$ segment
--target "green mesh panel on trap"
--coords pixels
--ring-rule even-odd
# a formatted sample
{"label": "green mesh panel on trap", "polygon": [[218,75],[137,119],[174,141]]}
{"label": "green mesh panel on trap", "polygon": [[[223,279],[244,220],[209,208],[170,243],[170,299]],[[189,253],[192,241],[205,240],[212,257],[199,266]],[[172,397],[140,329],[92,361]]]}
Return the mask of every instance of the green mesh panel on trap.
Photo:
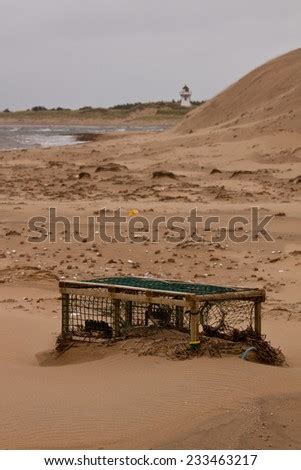
{"label": "green mesh panel on trap", "polygon": [[224,293],[239,291],[243,289],[203,284],[185,282],[170,280],[162,280],[158,279],[134,277],[129,276],[127,277],[108,277],[84,281],[95,284],[106,284],[114,286],[127,287],[133,287],[139,289],[150,289],[156,291],[175,292],[200,295]]}

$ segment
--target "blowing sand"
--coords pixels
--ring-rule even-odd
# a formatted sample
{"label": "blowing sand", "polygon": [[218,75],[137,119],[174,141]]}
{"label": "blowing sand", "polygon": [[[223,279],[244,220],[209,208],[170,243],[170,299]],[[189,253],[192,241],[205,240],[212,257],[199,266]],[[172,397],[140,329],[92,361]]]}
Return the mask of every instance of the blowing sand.
{"label": "blowing sand", "polygon": [[[299,50],[266,65],[239,83],[241,98],[229,108],[235,88],[226,91],[192,114],[177,129],[161,134],[136,134],[91,142],[73,147],[0,152],[0,293],[0,310],[2,327],[0,331],[1,417],[0,448],[113,448],[129,449],[138,448],[301,448],[301,354],[300,335],[301,279],[301,224],[300,213],[301,185],[300,88],[285,77],[300,77],[301,54]],[[288,367],[274,367],[243,361],[235,356],[216,358],[203,357],[185,361],[177,361],[155,356],[141,356],[118,345],[102,349],[87,345],[69,350],[55,362],[48,359],[60,329],[60,302],[58,297],[57,280],[62,277],[79,279],[120,274],[157,276],[211,283],[264,287],[268,293],[263,312],[263,331],[275,347],[280,346],[286,356]],[[274,241],[267,242],[261,237],[238,244],[228,239],[219,243],[211,243],[210,236],[218,233],[218,224],[212,225],[212,232],[203,232],[204,243],[168,243],[166,229],[160,227],[160,243],[151,243],[146,235],[142,243],[112,243],[76,241],[64,243],[64,228],[59,226],[56,242],[29,243],[27,221],[33,216],[47,216],[49,207],[57,208],[58,215],[80,215],[85,230],[88,216],[105,207],[111,210],[121,207],[125,212],[135,209],[152,220],[157,215],[187,215],[195,206],[203,216],[218,215],[223,226],[234,215],[249,216],[251,206],[259,206],[261,215],[275,215],[268,227]],[[267,93],[270,77],[279,78],[279,86]],[[267,101],[273,102],[273,109],[263,111]],[[251,227],[247,224],[243,230],[250,236]],[[253,115],[236,118],[247,110]],[[248,101],[254,95],[254,107]]]}

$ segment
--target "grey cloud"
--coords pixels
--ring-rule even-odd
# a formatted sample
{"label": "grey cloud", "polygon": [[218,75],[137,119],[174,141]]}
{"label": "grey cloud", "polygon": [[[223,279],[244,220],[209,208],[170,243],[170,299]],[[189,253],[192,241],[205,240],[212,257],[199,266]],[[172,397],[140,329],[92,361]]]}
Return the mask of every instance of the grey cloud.
{"label": "grey cloud", "polygon": [[250,1],[228,0],[103,0],[0,0],[0,36],[1,58],[0,81],[0,108],[26,108],[37,104],[76,107],[86,105],[105,106],[121,102],[142,101],[178,98],[178,90],[184,81],[191,85],[194,99],[208,98],[263,61],[300,45],[300,35],[301,6],[299,0],[254,0]]}

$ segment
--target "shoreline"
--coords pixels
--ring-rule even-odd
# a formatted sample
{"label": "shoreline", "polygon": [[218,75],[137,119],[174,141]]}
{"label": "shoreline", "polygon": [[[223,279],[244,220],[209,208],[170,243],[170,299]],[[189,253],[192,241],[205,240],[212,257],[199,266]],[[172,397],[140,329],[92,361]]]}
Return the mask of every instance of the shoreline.
{"label": "shoreline", "polygon": [[128,120],[120,119],[82,119],[78,118],[72,119],[59,119],[55,118],[51,119],[47,118],[40,118],[34,119],[30,118],[18,119],[4,119],[0,117],[0,126],[27,126],[43,126],[47,125],[52,126],[103,126],[107,125],[110,126],[135,126],[139,127],[150,126],[163,126],[172,127],[181,121],[177,118],[173,119],[146,119],[132,119]]}
{"label": "shoreline", "polygon": [[197,108],[196,104],[187,109],[174,102],[161,102],[157,103],[142,103],[123,105],[111,108],[92,108],[88,107],[77,110],[58,109],[48,110],[35,110],[4,112],[0,112],[0,125],[6,123],[14,125],[19,123],[35,125],[40,124],[77,125],[102,125],[106,124],[111,125],[169,125],[174,125],[181,120],[192,111]]}
{"label": "shoreline", "polygon": [[[21,151],[38,148],[40,149],[47,148],[62,148],[77,145],[81,143],[94,142],[111,139],[117,139],[127,135],[152,133],[157,134],[169,128],[160,125],[154,125],[144,124],[143,126],[129,125],[117,125],[107,124],[103,126],[74,125],[44,124],[35,125],[27,124],[18,124],[12,125],[8,124],[2,125],[0,122],[0,151]],[[24,145],[21,144],[24,140]]]}

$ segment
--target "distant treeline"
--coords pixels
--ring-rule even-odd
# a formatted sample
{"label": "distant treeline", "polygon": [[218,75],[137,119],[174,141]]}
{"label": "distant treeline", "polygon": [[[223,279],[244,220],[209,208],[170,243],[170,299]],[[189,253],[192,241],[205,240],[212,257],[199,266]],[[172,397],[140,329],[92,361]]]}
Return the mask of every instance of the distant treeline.
{"label": "distant treeline", "polygon": [[[171,100],[173,101],[164,101],[141,103],[143,102],[120,104],[107,108],[87,106],[82,107],[76,110],[73,110],[69,108],[58,107],[54,108],[48,108],[44,106],[35,106],[30,109],[25,110],[25,112],[35,112],[64,111],[71,112],[75,111],[84,112],[101,112],[105,113],[111,110],[118,110],[131,111],[140,110],[148,108],[162,108],[177,109],[181,108],[180,101]],[[198,106],[206,102],[204,101],[191,101],[193,106]],[[2,111],[6,113],[12,112],[7,108]]]}
{"label": "distant treeline", "polygon": [[[59,107],[55,108],[49,108],[49,109],[43,106],[35,106],[30,109],[25,110],[24,112],[33,112],[50,111],[72,111],[70,110],[72,109]],[[2,111],[6,113],[12,112],[7,108]]]}
{"label": "distant treeline", "polygon": [[[128,110],[135,109],[144,109],[148,107],[172,107],[176,108],[182,105],[180,101],[171,100],[170,102],[166,101],[151,102],[145,103],[139,102],[133,103],[129,103],[116,105],[110,108],[111,109],[124,109]],[[191,101],[192,105],[196,106],[204,103],[204,101]]]}

